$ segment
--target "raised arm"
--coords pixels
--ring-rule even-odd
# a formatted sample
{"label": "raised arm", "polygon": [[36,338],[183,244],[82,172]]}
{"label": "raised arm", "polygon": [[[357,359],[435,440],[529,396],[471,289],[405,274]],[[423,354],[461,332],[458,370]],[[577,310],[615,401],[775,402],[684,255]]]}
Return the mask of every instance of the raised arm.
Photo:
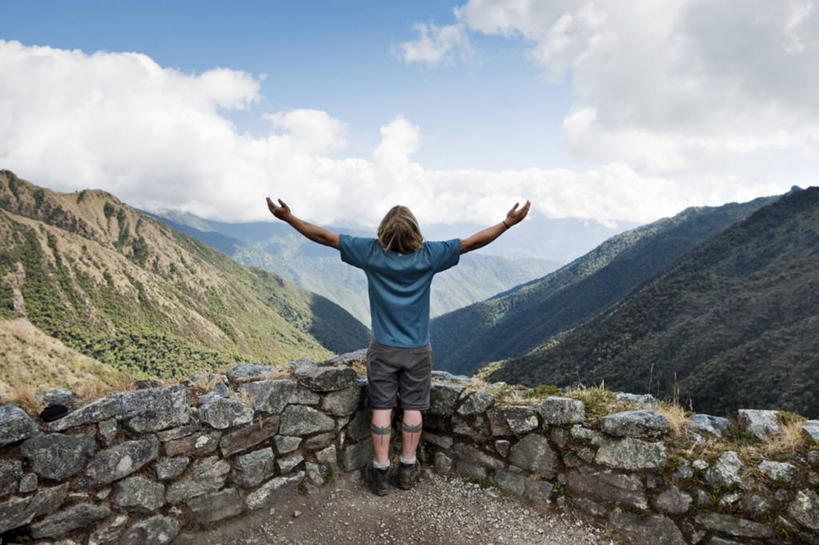
{"label": "raised arm", "polygon": [[279,205],[277,205],[267,196],[267,204],[270,211],[277,218],[288,223],[295,229],[307,238],[315,242],[338,249],[339,247],[339,234],[331,232],[323,228],[302,220],[293,215],[287,205],[280,199],[278,199]]}
{"label": "raised arm", "polygon": [[519,203],[515,203],[513,207],[507,214],[506,218],[501,222],[476,233],[469,237],[461,240],[460,250],[461,254],[480,248],[490,243],[507,230],[525,218],[528,213],[531,203],[527,200],[524,206],[518,209]]}

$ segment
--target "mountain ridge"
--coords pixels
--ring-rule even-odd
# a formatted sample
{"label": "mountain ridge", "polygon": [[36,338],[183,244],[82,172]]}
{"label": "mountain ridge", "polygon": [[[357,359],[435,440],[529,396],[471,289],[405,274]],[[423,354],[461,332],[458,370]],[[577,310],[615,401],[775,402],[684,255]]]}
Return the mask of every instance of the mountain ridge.
{"label": "mountain ridge", "polygon": [[588,384],[603,381],[610,387],[636,391],[650,390],[656,395],[690,400],[696,409],[721,413],[741,407],[785,409],[813,416],[819,415],[819,382],[819,276],[819,187],[789,193],[686,254],[675,266],[656,277],[600,315],[566,333],[550,346],[540,346],[527,354],[501,363],[489,376],[491,380],[508,380],[527,384],[544,383],[566,384],[580,381]]}
{"label": "mountain ridge", "polygon": [[522,355],[555,335],[587,320],[674,262],[692,248],[763,206],[780,197],[760,197],[747,203],[731,203],[718,207],[691,207],[670,218],[665,218],[612,237],[588,253],[550,274],[483,301],[433,319],[431,325],[431,336],[438,364],[442,369],[458,373],[471,373],[486,363]]}
{"label": "mountain ridge", "polygon": [[100,189],[61,194],[28,183],[7,170],[0,173],[0,318],[27,318],[32,324],[81,353],[118,367],[163,376],[203,371],[245,359],[275,364],[307,356],[320,359],[365,345],[369,336],[366,328],[345,311],[324,298],[299,289],[267,271],[242,266],[204,244],[128,206]]}

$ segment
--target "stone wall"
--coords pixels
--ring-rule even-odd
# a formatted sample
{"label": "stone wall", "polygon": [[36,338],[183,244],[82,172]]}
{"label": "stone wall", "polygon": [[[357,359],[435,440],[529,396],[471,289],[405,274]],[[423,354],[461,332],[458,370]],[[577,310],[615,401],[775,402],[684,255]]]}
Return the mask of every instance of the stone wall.
{"label": "stone wall", "polygon": [[[39,423],[14,404],[0,405],[0,531],[4,543],[30,539],[42,543],[149,545],[170,543],[181,533],[265,507],[284,487],[308,489],[360,469],[372,456],[366,400],[366,379],[344,364],[361,357],[360,353],[320,365],[304,361],[291,363],[287,378],[271,378],[271,368],[243,363],[225,374],[199,377],[184,385],[151,387],[114,394],[76,408],[55,422]],[[686,544],[777,543],[819,543],[818,451],[802,451],[778,459],[743,461],[735,451],[717,451],[712,460],[687,455],[669,434],[667,418],[651,410],[651,397],[621,396],[623,409],[646,408],[599,416],[587,415],[583,401],[562,397],[521,397],[502,385],[484,385],[471,379],[436,373],[419,456],[441,473],[451,471],[534,502],[565,502],[600,520],[636,543]],[[689,420],[690,437],[707,444],[729,425],[724,419],[699,415]],[[769,434],[777,424],[775,415],[750,411],[741,420],[749,433]],[[815,422],[802,425],[806,433],[819,434]]]}

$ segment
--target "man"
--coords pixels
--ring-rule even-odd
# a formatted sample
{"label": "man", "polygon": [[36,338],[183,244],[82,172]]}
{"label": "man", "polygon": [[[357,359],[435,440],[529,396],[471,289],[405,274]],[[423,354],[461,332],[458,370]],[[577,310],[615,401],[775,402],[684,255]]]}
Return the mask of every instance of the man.
{"label": "man", "polygon": [[390,469],[389,451],[392,409],[400,404],[402,411],[402,450],[399,461],[397,484],[401,489],[410,489],[421,473],[416,454],[422,426],[422,411],[429,408],[432,355],[429,343],[429,313],[431,280],[435,274],[456,265],[460,255],[489,244],[504,232],[525,218],[530,208],[529,200],[519,210],[517,202],[504,220],[467,238],[444,241],[424,242],[416,219],[409,209],[403,206],[395,206],[383,217],[375,239],[336,234],[297,218],[280,198],[276,205],[268,196],[267,205],[273,215],[289,224],[308,239],[340,250],[342,261],[364,270],[367,275],[373,337],[367,355],[369,402],[372,411],[371,432],[374,448],[374,457],[365,470],[365,477],[372,490],[379,495],[387,494]]}

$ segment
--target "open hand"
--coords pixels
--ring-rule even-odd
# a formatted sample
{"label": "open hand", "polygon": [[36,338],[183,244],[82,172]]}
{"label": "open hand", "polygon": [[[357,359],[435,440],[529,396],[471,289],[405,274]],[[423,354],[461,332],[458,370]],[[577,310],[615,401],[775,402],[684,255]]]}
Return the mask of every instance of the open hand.
{"label": "open hand", "polygon": [[266,199],[268,207],[270,211],[273,215],[279,219],[286,221],[290,218],[291,214],[290,208],[280,199],[278,199],[279,205],[276,205],[268,196]]}
{"label": "open hand", "polygon": [[527,200],[523,207],[518,210],[519,203],[515,203],[513,207],[507,214],[506,219],[503,221],[510,227],[518,223],[524,219],[527,215],[529,211],[531,202]]}

